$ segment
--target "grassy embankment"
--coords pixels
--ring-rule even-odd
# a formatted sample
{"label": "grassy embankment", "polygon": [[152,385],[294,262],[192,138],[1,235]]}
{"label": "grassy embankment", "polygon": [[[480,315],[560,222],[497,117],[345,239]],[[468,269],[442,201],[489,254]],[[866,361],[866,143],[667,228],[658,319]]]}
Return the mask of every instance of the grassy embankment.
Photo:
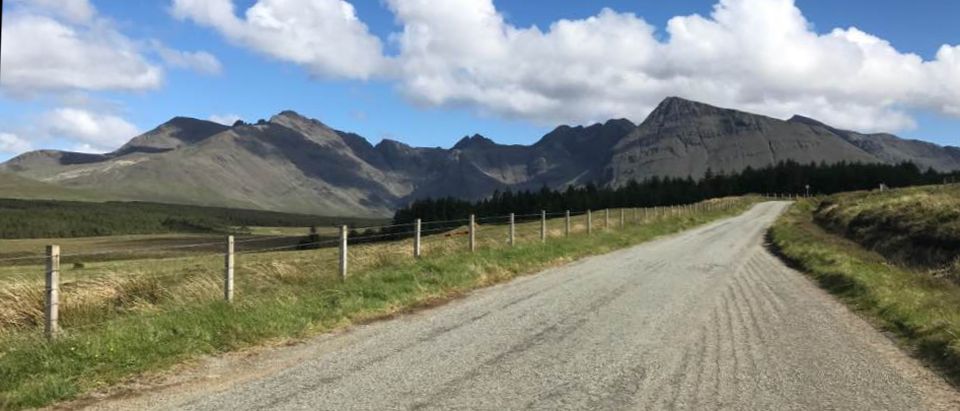
{"label": "grassy embankment", "polygon": [[822,201],[800,201],[777,221],[769,233],[773,244],[779,253],[878,326],[897,335],[903,346],[930,365],[939,370],[954,384],[960,383],[960,285],[957,281],[957,257],[960,249],[948,246],[960,240],[960,187],[935,186],[876,192],[859,192],[831,196]]}
{"label": "grassy embankment", "polygon": [[840,234],[882,254],[889,259],[907,266],[930,271],[932,275],[945,278],[960,283],[960,185],[948,185],[899,189],[885,192],[856,192],[828,198],[814,211],[815,222],[831,231]]}
{"label": "grassy embankment", "polygon": [[[15,267],[16,273],[0,269],[0,313],[8,323],[0,334],[0,406],[14,408],[37,406],[70,398],[129,379],[141,373],[160,370],[193,357],[232,350],[252,345],[298,338],[440,302],[474,289],[594,254],[600,254],[742,212],[760,199],[750,198],[714,202],[725,207],[678,216],[650,217],[617,229],[618,213],[611,213],[613,228],[604,230],[602,216],[595,215],[595,235],[585,236],[585,217],[575,216],[573,236],[563,238],[562,219],[550,220],[548,245],[539,243],[539,221],[517,224],[518,245],[512,249],[505,244],[506,225],[482,224],[478,230],[478,253],[466,253],[466,240],[458,229],[425,237],[423,246],[424,258],[417,260],[410,258],[410,241],[351,246],[351,275],[344,284],[336,280],[336,250],[327,249],[295,252],[246,254],[237,256],[236,301],[231,305],[219,302],[222,257],[216,256],[163,260],[161,264],[149,260],[100,263],[76,273],[65,271],[62,310],[63,337],[53,342],[44,341],[38,329],[42,288],[38,275],[29,281],[21,274],[30,267]],[[39,266],[29,272],[43,272]]]}

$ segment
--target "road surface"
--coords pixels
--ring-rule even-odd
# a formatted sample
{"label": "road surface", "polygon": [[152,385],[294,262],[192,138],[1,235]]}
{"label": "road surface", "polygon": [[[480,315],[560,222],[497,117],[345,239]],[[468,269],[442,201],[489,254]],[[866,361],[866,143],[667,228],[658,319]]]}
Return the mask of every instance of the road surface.
{"label": "road surface", "polygon": [[767,409],[851,409],[874,410],[960,409],[957,391],[897,349],[892,342],[794,270],[789,269],[763,248],[763,233],[787,203],[762,203],[743,215],[613,253],[592,258],[486,289],[450,304],[257,355],[213,359],[176,383],[130,397],[88,404],[95,408],[218,410],[282,409],[373,410],[406,409]]}

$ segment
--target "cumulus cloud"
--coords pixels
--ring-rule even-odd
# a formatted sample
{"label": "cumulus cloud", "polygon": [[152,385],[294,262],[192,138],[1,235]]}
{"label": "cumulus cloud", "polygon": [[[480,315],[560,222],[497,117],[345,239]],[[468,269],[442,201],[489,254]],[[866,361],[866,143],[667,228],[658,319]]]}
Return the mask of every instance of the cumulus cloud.
{"label": "cumulus cloud", "polygon": [[30,142],[12,133],[0,133],[0,153],[9,154],[19,154],[31,150],[32,146]]}
{"label": "cumulus cloud", "polygon": [[317,76],[365,79],[384,71],[386,58],[382,54],[382,45],[380,39],[370,33],[366,25],[358,19],[352,4],[342,0],[259,0],[246,10],[243,18],[236,16],[232,0],[173,0],[172,13],[175,17],[213,28],[231,41],[248,47],[274,58],[303,65]]}
{"label": "cumulus cloud", "polygon": [[163,83],[164,69],[150,58],[151,50],[168,66],[196,71],[207,74],[218,74],[222,67],[216,57],[205,51],[186,52],[170,48],[155,40],[134,40],[121,33],[109,19],[99,16],[96,9],[86,0],[15,0],[10,9],[3,14],[2,36],[4,40],[0,45],[3,58],[0,62],[0,88],[9,94],[29,97],[41,92],[64,93],[79,91],[102,91],[106,90],[139,91],[159,88]]}
{"label": "cumulus cloud", "polygon": [[87,23],[92,22],[96,14],[96,10],[88,0],[13,0],[12,3],[18,6],[32,8],[35,10],[53,14],[74,23]]}
{"label": "cumulus cloud", "polygon": [[420,103],[432,105],[471,105],[497,114],[549,122],[580,122],[605,119],[614,116],[637,118],[640,114],[635,108],[654,104],[657,97],[645,94],[637,95],[635,88],[658,87],[653,77],[659,45],[653,36],[655,28],[631,14],[620,14],[606,8],[596,16],[582,20],[563,20],[553,23],[546,33],[535,27],[523,29],[508,25],[490,1],[436,2],[409,0],[390,0],[389,4],[405,27],[396,37],[400,47],[401,89]]}
{"label": "cumulus cloud", "polygon": [[133,42],[113,29],[107,24],[95,23],[85,26],[69,24],[46,15],[19,12],[3,14],[2,41],[0,48],[3,58],[0,62],[0,84],[5,90],[17,93],[30,93],[40,91],[91,90],[141,90],[158,88],[162,81],[162,70],[143,57]]}
{"label": "cumulus cloud", "polygon": [[916,126],[906,110],[916,107],[960,115],[960,48],[944,46],[933,61],[896,50],[889,42],[855,28],[839,29],[818,35],[792,0],[721,0],[708,17],[697,15],[673,17],[666,26],[666,37],[638,16],[606,9],[587,19],[557,21],[544,31],[536,27],[522,28],[508,24],[490,0],[467,0],[441,3],[425,0],[387,0],[404,30],[395,36],[399,46],[400,88],[410,97],[426,105],[467,105],[500,115],[530,119],[545,123],[560,122],[582,123],[617,117],[641,119],[665,96],[675,95],[780,117],[803,114],[841,126],[863,130],[901,130]]}
{"label": "cumulus cloud", "polygon": [[[40,139],[58,137],[76,145],[76,149],[83,151],[105,151],[115,148],[137,133],[137,128],[125,119],[109,113],[117,109],[103,100],[89,97],[92,92],[107,91],[140,91],[158,89],[163,84],[164,72],[162,65],[216,75],[223,67],[212,54],[202,51],[187,52],[171,48],[156,40],[131,38],[123,34],[109,18],[101,16],[89,0],[14,0],[4,7],[0,67],[0,90],[4,95],[18,98],[55,97],[40,101],[58,108],[43,108],[19,130]],[[5,134],[0,146],[18,150],[28,146],[14,134]]]}
{"label": "cumulus cloud", "polygon": [[154,42],[154,48],[165,63],[169,66],[177,68],[192,70],[202,74],[207,74],[211,75],[220,74],[222,70],[222,65],[218,59],[210,53],[203,51],[188,52],[170,48],[158,42]]}
{"label": "cumulus cloud", "polygon": [[208,117],[208,120],[214,122],[225,125],[231,126],[237,121],[242,119],[242,117],[238,115],[234,114],[213,114]]}
{"label": "cumulus cloud", "polygon": [[120,146],[136,135],[140,134],[136,126],[122,118],[112,114],[98,113],[78,108],[66,107],[53,110],[44,115],[42,121],[47,135],[66,139],[77,143],[79,151],[104,152],[112,150]]}
{"label": "cumulus cloud", "polygon": [[507,22],[491,0],[385,0],[402,30],[389,36],[399,50],[396,56],[384,56],[381,43],[356,16],[353,7],[344,0],[259,0],[238,18],[232,0],[173,0],[172,14],[215,29],[232,41],[284,61],[301,64],[317,75],[347,78],[379,76],[391,79],[405,95],[421,105],[470,107],[485,113],[543,123],[586,123],[621,117],[642,120],[664,97],[674,95],[784,118],[798,113],[849,129],[897,131],[916,127],[910,110],[933,110],[960,117],[960,46],[944,45],[932,61],[898,50],[887,41],[853,27],[817,33],[793,0],[719,0],[710,15],[677,16],[669,20],[663,33],[637,15],[605,9],[590,18],[556,21],[545,28],[516,26]]}

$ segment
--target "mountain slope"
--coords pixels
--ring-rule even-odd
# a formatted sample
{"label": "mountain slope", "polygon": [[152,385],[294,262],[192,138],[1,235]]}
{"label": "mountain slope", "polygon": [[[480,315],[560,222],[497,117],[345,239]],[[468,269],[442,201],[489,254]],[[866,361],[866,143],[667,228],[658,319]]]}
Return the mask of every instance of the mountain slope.
{"label": "mountain slope", "polygon": [[675,98],[667,98],[638,126],[624,119],[583,127],[559,126],[531,146],[503,145],[481,135],[465,137],[450,149],[413,147],[391,139],[373,145],[357,134],[337,130],[291,111],[283,111],[264,123],[229,126],[179,116],[136,138],[111,154],[84,154],[48,150],[26,153],[0,165],[0,172],[10,172],[48,187],[76,188],[95,192],[105,197],[216,206],[223,206],[330,215],[383,216],[414,198],[448,196],[474,199],[483,197],[498,189],[538,189],[543,186],[555,188],[582,184],[618,185],[655,176],[700,177],[709,171],[728,173],[771,165],[787,160],[802,162],[911,162],[941,170],[960,170],[960,149],[901,139],[888,134],[862,134],[841,130],[798,116],[786,121]]}
{"label": "mountain slope", "polygon": [[800,116],[793,116],[788,122],[806,124],[812,128],[824,130],[833,133],[882,161],[887,163],[912,162],[923,168],[932,168],[943,171],[957,170],[960,160],[960,149],[953,147],[943,147],[927,142],[916,140],[903,139],[887,133],[864,134],[834,128],[815,120]]}
{"label": "mountain slope", "polygon": [[677,98],[668,98],[661,103],[636,130],[622,140],[615,149],[614,159],[610,165],[613,183],[619,185],[633,179],[642,180],[655,176],[688,177],[700,178],[709,170],[720,173],[735,173],[748,167],[757,168],[789,160],[805,163],[816,162],[836,163],[841,161],[856,162],[880,162],[883,161],[826,129],[728,109],[719,108]]}
{"label": "mountain slope", "polygon": [[[356,157],[338,133],[317,122],[310,121],[291,113],[282,113],[263,124],[220,128],[206,125],[184,129],[182,120],[175,119],[135,139],[118,151],[102,156],[96,161],[63,161],[70,153],[59,155],[55,152],[29,153],[9,161],[2,167],[28,177],[69,187],[100,188],[105,192],[148,201],[304,212],[321,212],[344,215],[382,215],[390,212],[386,206],[396,200],[397,187],[384,187],[382,173]],[[192,125],[198,125],[201,120],[192,120]]]}
{"label": "mountain slope", "polygon": [[63,200],[86,201],[120,200],[123,199],[103,195],[99,193],[73,189],[29,179],[10,173],[0,172],[0,197],[5,198],[40,200]]}

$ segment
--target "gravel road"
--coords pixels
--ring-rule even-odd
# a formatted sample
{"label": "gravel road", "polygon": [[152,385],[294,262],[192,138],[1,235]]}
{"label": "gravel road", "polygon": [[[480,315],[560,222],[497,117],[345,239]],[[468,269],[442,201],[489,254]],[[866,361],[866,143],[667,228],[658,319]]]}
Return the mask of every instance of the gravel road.
{"label": "gravel road", "polygon": [[786,267],[763,248],[763,233],[787,203],[762,203],[742,215],[617,252],[591,258],[483,290],[447,305],[265,353],[208,360],[189,375],[164,387],[124,398],[86,404],[94,408],[218,410],[280,409],[373,410],[406,409],[754,409],[773,410],[816,409],[908,410],[917,409],[960,409],[960,394],[905,354],[888,339],[798,273]]}

